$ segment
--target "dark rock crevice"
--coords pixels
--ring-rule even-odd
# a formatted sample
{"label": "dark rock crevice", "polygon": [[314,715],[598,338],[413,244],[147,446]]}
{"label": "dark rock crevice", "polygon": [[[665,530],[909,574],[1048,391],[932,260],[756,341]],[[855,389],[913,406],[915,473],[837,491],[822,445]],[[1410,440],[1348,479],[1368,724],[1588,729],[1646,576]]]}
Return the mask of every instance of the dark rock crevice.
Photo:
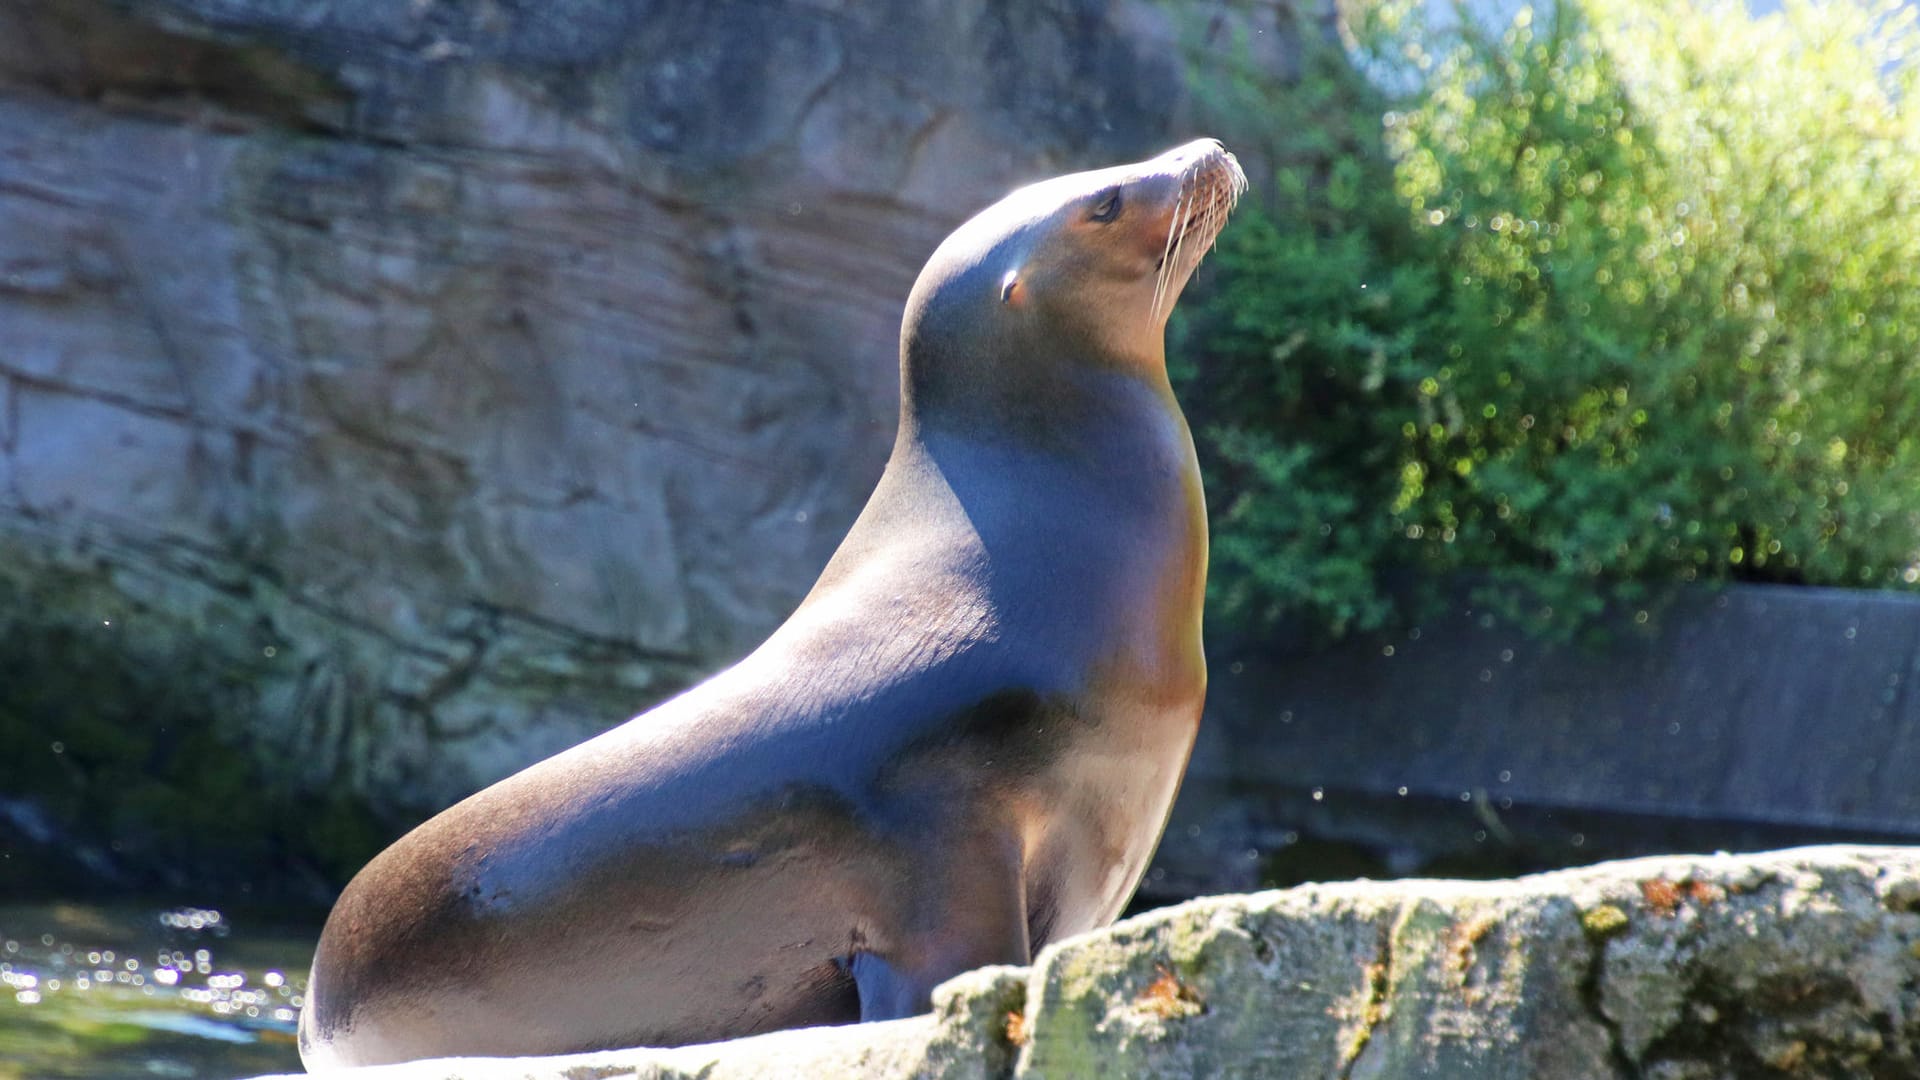
{"label": "dark rock crevice", "polygon": [[1367,994],[1358,1026],[1343,1054],[1339,1075],[1342,1080],[1351,1080],[1375,1034],[1376,1028],[1390,1019],[1390,991],[1394,976],[1394,952],[1396,936],[1405,924],[1410,912],[1403,912],[1393,920],[1382,920],[1378,925],[1374,959],[1366,969]]}
{"label": "dark rock crevice", "polygon": [[1627,1049],[1619,1023],[1607,1011],[1602,994],[1602,989],[1607,947],[1605,934],[1596,935],[1589,932],[1588,953],[1584,974],[1578,986],[1578,997],[1589,1018],[1606,1032],[1608,1053],[1612,1069],[1621,1080],[1642,1080],[1644,1074],[1639,1064]]}
{"label": "dark rock crevice", "polygon": [[242,38],[224,38],[172,17],[156,5],[108,0],[63,0],[55,5],[29,0],[0,0],[0,86],[10,83],[33,86],[75,99],[198,120],[220,128],[219,116],[241,129],[251,122],[317,132],[343,131],[350,111],[350,94],[334,77],[270,45]]}

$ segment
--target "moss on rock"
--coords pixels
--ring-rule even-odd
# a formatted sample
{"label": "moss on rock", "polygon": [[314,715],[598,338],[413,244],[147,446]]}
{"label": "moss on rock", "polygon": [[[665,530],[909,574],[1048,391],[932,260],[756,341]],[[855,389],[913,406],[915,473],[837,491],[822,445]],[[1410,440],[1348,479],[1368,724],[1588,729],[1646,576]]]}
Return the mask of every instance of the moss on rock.
{"label": "moss on rock", "polygon": [[392,837],[395,827],[348,792],[288,786],[274,763],[287,749],[266,745],[258,732],[238,722],[263,675],[247,657],[258,649],[217,644],[200,627],[121,595],[106,578],[40,564],[27,571],[16,561],[14,571],[0,574],[0,787],[11,813],[0,817],[0,850],[13,870],[0,878],[11,891],[24,894],[133,888],[193,891],[195,900],[245,896],[316,901]]}

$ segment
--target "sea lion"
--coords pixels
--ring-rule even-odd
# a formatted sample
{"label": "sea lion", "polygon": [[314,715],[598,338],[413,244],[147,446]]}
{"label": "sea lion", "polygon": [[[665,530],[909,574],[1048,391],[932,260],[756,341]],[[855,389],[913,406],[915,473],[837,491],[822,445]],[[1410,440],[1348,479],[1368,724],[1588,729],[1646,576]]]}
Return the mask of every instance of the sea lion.
{"label": "sea lion", "polygon": [[1171,307],[1247,183],[1237,161],[1216,142],[1202,139],[1141,163],[1064,176],[1018,190],[956,230],[933,254],[906,303],[901,339],[901,413],[896,444],[876,491],[802,605],[764,644],[735,666],[633,720],[487,788],[431,819],[373,860],[344,890],[320,937],[299,1034],[310,1069],[453,1055],[525,1055],[719,1040],[794,1026],[900,1017],[927,1009],[933,986],[977,965],[1028,962],[1039,946],[1113,921],[1135,887],[1162,831],[1196,733],[1206,686],[1200,623],[1207,556],[1206,520],[1194,446],[1165,374],[1164,329]]}

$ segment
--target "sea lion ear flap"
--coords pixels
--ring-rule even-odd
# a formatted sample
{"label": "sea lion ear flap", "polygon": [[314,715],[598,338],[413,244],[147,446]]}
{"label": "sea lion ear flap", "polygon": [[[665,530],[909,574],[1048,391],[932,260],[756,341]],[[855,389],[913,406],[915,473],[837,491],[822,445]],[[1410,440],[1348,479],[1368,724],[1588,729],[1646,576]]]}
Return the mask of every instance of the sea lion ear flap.
{"label": "sea lion ear flap", "polygon": [[1000,299],[1002,303],[1012,306],[1022,306],[1026,294],[1017,268],[1008,270],[1002,280],[1000,292]]}

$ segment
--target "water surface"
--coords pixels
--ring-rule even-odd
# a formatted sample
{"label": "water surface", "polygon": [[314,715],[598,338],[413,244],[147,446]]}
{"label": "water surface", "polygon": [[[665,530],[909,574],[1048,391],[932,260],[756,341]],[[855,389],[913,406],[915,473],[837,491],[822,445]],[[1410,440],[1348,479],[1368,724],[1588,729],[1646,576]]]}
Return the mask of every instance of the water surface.
{"label": "water surface", "polygon": [[215,909],[57,904],[0,905],[0,1080],[120,1080],[168,1078],[219,1080],[300,1069],[294,1033],[317,927],[275,925],[267,920]]}

